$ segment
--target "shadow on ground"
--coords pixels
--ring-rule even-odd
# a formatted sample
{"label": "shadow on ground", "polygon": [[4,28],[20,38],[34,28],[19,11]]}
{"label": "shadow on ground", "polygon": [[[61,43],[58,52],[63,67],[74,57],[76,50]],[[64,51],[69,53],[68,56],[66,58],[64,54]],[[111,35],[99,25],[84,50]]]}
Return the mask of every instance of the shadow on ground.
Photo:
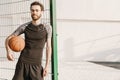
{"label": "shadow on ground", "polygon": [[120,69],[120,62],[101,62],[89,61],[90,62],[101,65],[114,68],[116,69]]}

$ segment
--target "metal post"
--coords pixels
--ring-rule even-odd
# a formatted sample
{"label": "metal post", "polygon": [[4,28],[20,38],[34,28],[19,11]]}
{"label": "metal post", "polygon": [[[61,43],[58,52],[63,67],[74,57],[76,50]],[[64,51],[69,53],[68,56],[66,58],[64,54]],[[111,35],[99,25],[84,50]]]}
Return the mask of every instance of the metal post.
{"label": "metal post", "polygon": [[57,38],[56,25],[56,4],[55,0],[50,0],[50,22],[52,26],[53,33],[52,44],[52,80],[58,80],[58,62],[57,49]]}

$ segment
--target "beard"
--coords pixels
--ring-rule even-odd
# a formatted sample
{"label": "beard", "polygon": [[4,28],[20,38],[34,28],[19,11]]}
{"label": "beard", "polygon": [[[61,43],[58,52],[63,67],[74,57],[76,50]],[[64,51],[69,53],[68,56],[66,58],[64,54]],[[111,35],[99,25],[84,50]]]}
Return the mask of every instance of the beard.
{"label": "beard", "polygon": [[31,15],[33,21],[35,21],[41,18],[41,15],[37,15],[33,14],[34,15]]}

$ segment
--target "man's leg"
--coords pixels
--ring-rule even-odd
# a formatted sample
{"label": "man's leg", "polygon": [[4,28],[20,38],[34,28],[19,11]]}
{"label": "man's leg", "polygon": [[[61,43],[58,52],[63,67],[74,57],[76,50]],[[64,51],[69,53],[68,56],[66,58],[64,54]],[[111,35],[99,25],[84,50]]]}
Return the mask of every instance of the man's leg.
{"label": "man's leg", "polygon": [[29,76],[30,74],[30,80],[44,80],[43,77],[42,73],[43,75],[43,69],[41,65],[30,65],[30,71]]}
{"label": "man's leg", "polygon": [[15,72],[14,76],[12,80],[29,80],[28,74],[29,72],[28,73],[29,69],[29,66],[28,65],[21,62],[18,62],[16,66]]}

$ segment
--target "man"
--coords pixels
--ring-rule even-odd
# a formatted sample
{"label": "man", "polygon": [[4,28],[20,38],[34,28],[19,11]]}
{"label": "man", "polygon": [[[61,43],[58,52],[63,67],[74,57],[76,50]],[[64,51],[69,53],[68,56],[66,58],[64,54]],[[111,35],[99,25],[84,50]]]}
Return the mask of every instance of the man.
{"label": "man", "polygon": [[[48,71],[49,64],[51,57],[51,44],[52,30],[50,25],[45,24],[41,23],[41,17],[44,10],[44,8],[42,4],[38,2],[34,1],[36,2],[31,3],[31,4],[30,8],[31,12],[32,21],[26,23],[17,28],[6,40],[5,44],[7,53],[7,56],[8,60],[13,61],[14,59],[14,57],[12,53],[10,53],[11,51],[10,47],[9,49],[8,43],[9,39],[14,36],[18,36],[24,33],[25,35],[25,47],[21,52],[20,56],[16,65],[15,73],[13,79],[11,80],[43,80],[43,78],[47,75]],[[43,49],[46,42],[46,62],[44,70],[41,65],[42,56],[43,52]]]}

